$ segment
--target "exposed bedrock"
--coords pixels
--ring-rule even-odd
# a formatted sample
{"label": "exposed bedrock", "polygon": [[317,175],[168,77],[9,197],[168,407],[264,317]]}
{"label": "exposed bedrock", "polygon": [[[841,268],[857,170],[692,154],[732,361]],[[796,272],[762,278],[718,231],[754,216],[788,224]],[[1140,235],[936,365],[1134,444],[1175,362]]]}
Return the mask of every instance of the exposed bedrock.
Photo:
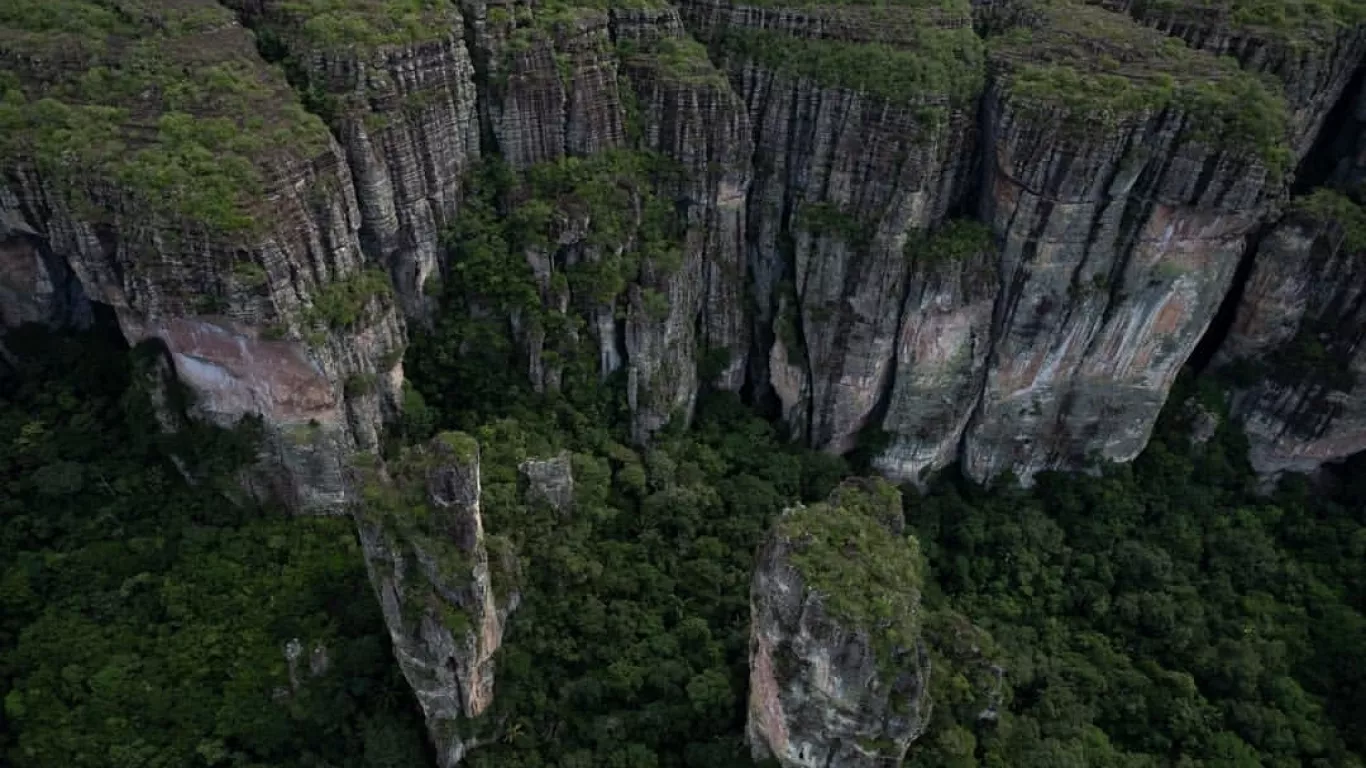
{"label": "exposed bedrock", "polygon": [[[1208,326],[1233,278],[1247,236],[1280,193],[1270,174],[1284,171],[1284,114],[1279,95],[1236,67],[1132,25],[1100,8],[1045,4],[1024,35],[1007,33],[988,43],[998,72],[985,98],[984,175],[981,214],[998,235],[1001,290],[995,309],[992,346],[982,399],[967,431],[962,457],[965,473],[980,480],[1011,471],[1024,481],[1040,470],[1078,467],[1095,460],[1127,461],[1142,450],[1175,376]],[[1126,62],[1127,75],[1077,80],[1079,71],[1108,57]],[[1148,79],[1157,71],[1176,78],[1171,89],[1153,90]],[[1087,53],[1077,54],[1077,39],[1092,43]]]}
{"label": "exposed bedrock", "polygon": [[[283,78],[259,61],[251,38],[226,9],[206,0],[163,0],[134,20],[110,17],[107,38],[84,41],[44,29],[12,30],[0,58],[18,77],[4,85],[28,122],[4,144],[0,193],[6,258],[38,265],[21,275],[30,306],[4,315],[60,323],[71,321],[76,296],[111,306],[129,343],[155,338],[164,343],[177,376],[193,393],[193,414],[228,427],[246,416],[262,416],[266,432],[264,461],[253,484],[299,509],[332,511],[348,497],[341,469],[351,448],[372,446],[400,386],[404,325],[393,309],[387,278],[368,271],[358,238],[360,215],[348,166],[321,122],[299,108]],[[83,91],[63,82],[95,66],[107,66],[107,81]],[[186,84],[174,93],[150,86],[173,74]],[[151,68],[118,68],[127,56],[153,61]],[[57,49],[72,67],[52,69],[47,62]]]}
{"label": "exposed bedrock", "polygon": [[1366,20],[1338,16],[1339,9],[1270,11],[1257,19],[1257,10],[1240,4],[1205,5],[1174,3],[1163,0],[1103,0],[1104,6],[1125,10],[1137,20],[1185,41],[1189,46],[1217,55],[1234,57],[1248,71],[1267,74],[1282,83],[1288,108],[1290,136],[1289,146],[1298,161],[1309,152],[1324,123],[1366,55]]}
{"label": "exposed bedrock", "polygon": [[505,546],[490,547],[493,537],[486,535],[480,511],[480,467],[478,443],[464,433],[442,433],[425,446],[411,448],[387,467],[363,470],[364,499],[356,508],[356,517],[370,578],[381,606],[397,660],[422,709],[440,768],[456,766],[480,742],[471,736],[468,721],[481,715],[493,701],[495,662],[509,615],[517,608],[520,597],[516,587],[519,566],[514,554]]}
{"label": "exposed bedrock", "polygon": [[914,539],[902,536],[901,495],[884,481],[846,481],[825,503],[788,510],[776,522],[759,551],[751,591],[750,686],[747,735],[755,759],[774,758],[783,768],[866,768],[899,763],[913,741],[923,733],[930,719],[928,652],[920,636],[920,586],[924,565]]}
{"label": "exposed bedrock", "polygon": [[473,64],[464,42],[464,21],[455,4],[432,4],[408,20],[398,20],[373,3],[355,2],[348,17],[336,20],[353,25],[334,29],[323,18],[281,0],[226,0],[256,32],[262,54],[281,63],[307,106],[323,117],[344,151],[352,176],[360,214],[360,240],[368,256],[389,270],[403,310],[409,317],[425,321],[436,304],[423,290],[428,280],[440,278],[442,255],[440,234],[460,211],[465,175],[480,157],[480,132]]}
{"label": "exposed bedrock", "polygon": [[1217,357],[1235,387],[1231,415],[1241,423],[1249,439],[1251,463],[1258,472],[1309,471],[1326,462],[1339,461],[1366,449],[1366,345],[1366,214],[1356,202],[1336,192],[1323,190],[1296,201],[1289,214],[1261,242],[1234,321]]}

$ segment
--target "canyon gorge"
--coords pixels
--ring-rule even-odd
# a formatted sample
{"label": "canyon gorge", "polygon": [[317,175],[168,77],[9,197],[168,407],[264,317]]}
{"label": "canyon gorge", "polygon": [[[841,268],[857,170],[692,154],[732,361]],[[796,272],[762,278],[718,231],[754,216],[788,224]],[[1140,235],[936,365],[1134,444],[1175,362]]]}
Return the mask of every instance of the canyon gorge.
{"label": "canyon gorge", "polygon": [[[908,0],[892,2],[498,0],[19,0],[0,11],[0,325],[75,328],[113,322],[127,342],[156,348],[160,422],[261,425],[260,459],[239,478],[249,492],[303,514],[352,515],[402,670],[417,693],[442,766],[456,765],[472,747],[453,723],[480,714],[494,690],[491,659],[518,604],[515,553],[487,543],[480,511],[480,444],[449,432],[385,465],[374,457],[414,396],[404,377],[405,350],[419,335],[455,322],[471,360],[493,348],[538,392],[620,387],[635,447],[691,417],[703,392],[729,391],[781,425],[788,439],[835,455],[867,450],[871,467],[891,481],[918,485],[952,464],[978,483],[1129,461],[1141,454],[1181,372],[1227,381],[1231,418],[1246,430],[1253,467],[1265,476],[1313,471],[1366,450],[1366,14],[1356,4],[1295,4],[1271,18],[1234,4],[1136,0]],[[767,667],[751,698],[751,739],[787,765],[873,765],[880,754],[900,756],[925,725],[927,657],[909,635],[888,651],[807,603],[782,527],[815,507],[782,518],[764,545],[754,583],[755,659],[780,651],[833,671],[824,688]],[[525,496],[571,515],[575,485],[568,458],[544,455],[522,465]],[[877,653],[896,655],[897,672],[882,680]],[[426,508],[421,524],[381,510]],[[841,495],[896,493],[882,483]],[[870,504],[831,497],[829,509]]]}

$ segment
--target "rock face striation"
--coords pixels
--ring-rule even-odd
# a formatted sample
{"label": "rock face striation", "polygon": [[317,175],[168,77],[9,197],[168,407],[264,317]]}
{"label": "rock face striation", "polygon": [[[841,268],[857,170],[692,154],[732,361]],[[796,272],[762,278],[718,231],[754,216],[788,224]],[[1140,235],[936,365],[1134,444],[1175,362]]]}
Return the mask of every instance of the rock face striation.
{"label": "rock face striation", "polygon": [[1366,390],[1362,383],[1366,368],[1366,308],[1366,209],[1341,193],[1322,189],[1295,202],[1287,216],[1262,238],[1232,326],[1219,353],[1236,388],[1231,410],[1249,436],[1249,459],[1258,472],[1306,471],[1366,449]]}
{"label": "rock face striation", "polygon": [[747,736],[756,761],[772,757],[785,768],[858,768],[900,763],[911,743],[923,733],[930,719],[928,651],[920,638],[919,589],[924,566],[914,539],[904,536],[900,494],[884,481],[853,481],[838,487],[826,503],[792,509],[782,515],[760,549],[751,588],[750,689]]}
{"label": "rock face striation", "polygon": [[[373,446],[386,413],[395,411],[406,328],[394,309],[388,282],[370,272],[358,238],[360,218],[354,183],[339,147],[319,120],[301,107],[283,78],[258,58],[252,38],[228,10],[209,0],[158,0],[129,15],[73,0],[28,17],[34,26],[6,28],[0,49],[5,137],[0,143],[0,271],[6,278],[4,320],[70,323],[89,317],[89,301],[109,306],[130,343],[152,340],[161,345],[177,377],[193,391],[192,415],[230,427],[248,415],[264,421],[266,460],[253,486],[303,509],[335,510],[348,498],[342,471],[346,451]],[[92,28],[73,31],[40,23],[46,12],[85,20]]]}
{"label": "rock face striation", "polygon": [[515,556],[505,547],[491,552],[480,513],[480,466],[478,442],[463,433],[443,433],[424,447],[409,449],[401,459],[367,473],[364,503],[357,507],[356,518],[372,584],[379,599],[397,659],[422,708],[442,768],[457,765],[478,742],[462,734],[461,723],[480,716],[493,700],[495,660],[509,616],[520,601],[515,585],[518,566]]}
{"label": "rock face striation", "polygon": [[[0,318],[6,323],[89,324],[93,305],[111,306],[127,339],[163,344],[169,369],[196,394],[190,415],[224,424],[261,416],[269,440],[253,488],[302,508],[340,510],[350,501],[342,469],[350,452],[369,449],[400,405],[406,328],[456,318],[507,340],[507,361],[541,391],[623,388],[637,442],[690,413],[706,387],[742,391],[814,447],[845,453],[870,431],[888,437],[875,466],[900,481],[958,462],[976,479],[1131,458],[1143,447],[1172,382],[1231,289],[1249,237],[1277,218],[1300,166],[1348,191],[1361,180],[1361,75],[1366,25],[1347,8],[1264,18],[1241,2],[1208,9],[1124,0],[1022,0],[871,5],[684,0],[617,7],[538,0],[390,3],[368,0],[147,0],[128,13],[91,0],[57,0],[54,13],[16,13],[1,37]],[[489,346],[468,332],[461,351],[483,355]]]}

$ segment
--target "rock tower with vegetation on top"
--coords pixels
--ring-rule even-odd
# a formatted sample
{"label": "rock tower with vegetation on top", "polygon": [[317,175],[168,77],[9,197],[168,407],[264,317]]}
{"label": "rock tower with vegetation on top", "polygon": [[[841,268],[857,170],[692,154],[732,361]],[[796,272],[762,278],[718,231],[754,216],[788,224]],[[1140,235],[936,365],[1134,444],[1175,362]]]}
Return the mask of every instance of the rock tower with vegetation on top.
{"label": "rock tower with vegetation on top", "polygon": [[838,487],[825,503],[791,509],[779,518],[760,550],[751,589],[750,690],[747,734],[755,759],[773,757],[785,768],[869,768],[898,762],[930,723],[929,654],[920,637],[920,597],[925,567],[914,538],[904,535],[900,492],[882,480],[851,480]]}

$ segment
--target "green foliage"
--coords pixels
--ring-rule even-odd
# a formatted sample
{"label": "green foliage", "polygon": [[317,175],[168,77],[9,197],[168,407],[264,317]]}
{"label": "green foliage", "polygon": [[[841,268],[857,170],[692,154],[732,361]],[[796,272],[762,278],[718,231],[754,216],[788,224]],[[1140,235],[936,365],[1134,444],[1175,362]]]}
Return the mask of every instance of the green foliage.
{"label": "green foliage", "polygon": [[249,288],[261,288],[267,284],[269,277],[265,269],[260,265],[250,261],[240,261],[233,264],[233,274],[243,285]]}
{"label": "green foliage", "polygon": [[1251,152],[1278,174],[1291,161],[1286,144],[1288,113],[1280,86],[1241,69],[1234,60],[1191,49],[1180,40],[1141,25],[1122,14],[1070,0],[1038,0],[1032,3],[1027,25],[1009,28],[988,39],[990,58],[1009,72],[1006,87],[1009,100],[1026,110],[1062,110],[1066,126],[1088,131],[1098,125],[1111,125],[1142,113],[1155,113],[1170,106],[1178,106],[1191,117],[1193,137],[1217,148]]}
{"label": "green foliage", "polygon": [[[936,666],[936,721],[909,757],[916,765],[1115,766],[1242,765],[1362,765],[1366,672],[1352,658],[1366,628],[1361,609],[1366,572],[1356,551],[1366,540],[1366,514],[1357,485],[1336,498],[1314,497],[1302,481],[1289,483],[1273,497],[1258,496],[1241,437],[1227,429],[1201,448],[1190,445],[1181,413],[1187,390],[1179,389],[1152,445],[1133,465],[1108,467],[1096,476],[1042,474],[1033,490],[977,488],[945,479],[922,498],[908,500],[908,517],[925,549],[940,589],[927,588],[929,606],[969,616],[999,644],[974,663]],[[998,681],[980,673],[987,661],[1003,670]],[[989,721],[976,717],[989,704],[998,714]]]}
{"label": "green foliage", "polygon": [[[5,714],[0,723],[0,762],[15,768],[226,765],[368,767],[427,764],[420,719],[391,658],[383,622],[371,598],[357,542],[345,520],[290,519],[279,511],[232,505],[223,495],[236,468],[256,453],[252,438],[204,427],[177,437],[156,434],[152,406],[140,390],[127,351],[108,338],[55,336],[24,330],[6,337],[6,346],[23,360],[21,380],[0,383],[0,558],[0,694]],[[293,687],[283,649],[295,637],[304,646]],[[309,671],[312,649],[325,648],[327,670]],[[188,485],[170,455],[199,480]]]}
{"label": "green foliage", "polygon": [[1342,193],[1326,187],[1319,187],[1308,195],[1296,198],[1292,204],[1292,210],[1298,214],[1319,223],[1329,224],[1338,228],[1344,238],[1343,245],[1349,252],[1356,253],[1366,252],[1366,210],[1361,205]]}
{"label": "green foliage", "polygon": [[368,268],[341,279],[324,285],[313,299],[312,306],[303,311],[302,320],[307,324],[319,324],[336,329],[352,327],[361,319],[369,303],[376,298],[386,298],[392,295],[392,286],[388,274],[377,268]]}
{"label": "green foliage", "polygon": [[842,484],[827,502],[795,509],[782,516],[777,525],[778,533],[793,544],[792,564],[801,575],[807,588],[819,594],[828,613],[853,628],[867,631],[882,664],[891,665],[897,653],[911,647],[918,637],[917,617],[925,567],[915,538],[896,535],[890,526],[900,523],[902,497],[893,486],[881,480]]}
{"label": "green foliage", "polygon": [[905,248],[906,256],[915,263],[928,265],[963,262],[994,252],[996,245],[994,235],[989,226],[973,219],[954,219],[947,222],[939,229],[931,233],[922,233],[908,239]]}
{"label": "green foliage", "polygon": [[1326,47],[1332,44],[1333,37],[1341,28],[1353,26],[1366,21],[1366,4],[1358,0],[1224,0],[1216,3],[1211,0],[1151,0],[1140,6],[1141,10],[1201,19],[1214,18],[1247,34],[1267,37],[1302,46]]}
{"label": "green foliage", "polygon": [[466,433],[454,431],[441,432],[437,437],[445,446],[449,448],[460,461],[468,463],[476,460],[478,456],[478,441]]}
{"label": "green foliage", "polygon": [[[846,469],[833,457],[818,458],[779,441],[772,426],[748,413],[732,394],[703,401],[695,429],[668,435],[645,452],[628,448],[621,441],[626,429],[559,403],[529,402],[512,417],[486,423],[473,432],[482,446],[483,511],[486,530],[507,538],[528,567],[522,577],[522,604],[511,619],[498,658],[498,695],[480,726],[495,740],[467,758],[476,768],[528,768],[532,766],[582,766],[742,768],[752,765],[742,738],[748,648],[749,582],[754,552],[771,520],[794,498],[823,499]],[[517,465],[526,458],[552,456],[565,449],[572,451],[575,503],[572,515],[521,502]]]}
{"label": "green foliage", "polygon": [[717,41],[725,52],[770,68],[838,87],[861,91],[896,102],[937,102],[944,100],[956,105],[969,104],[981,91],[984,81],[983,47],[970,25],[947,28],[926,24],[915,27],[918,38],[900,47],[879,43],[855,43],[795,38],[773,31],[732,28],[724,31]]}
{"label": "green foliage", "polygon": [[628,66],[649,68],[671,81],[698,87],[729,88],[724,74],[711,61],[705,46],[690,37],[662,37],[642,45],[633,40],[618,40],[617,45],[617,54]]}
{"label": "green foliage", "polygon": [[[656,278],[677,269],[681,262],[682,227],[674,202],[655,191],[673,182],[677,166],[649,153],[619,151],[537,165],[518,175],[493,161],[473,175],[464,208],[445,238],[451,264],[442,285],[442,306],[435,333],[418,340],[408,361],[429,402],[467,412],[500,413],[528,391],[527,331],[543,334],[539,359],[544,366],[563,366],[562,391],[581,405],[612,395],[599,378],[597,346],[588,322],[597,311],[627,312],[627,285],[640,285],[646,311],[667,313],[667,295],[645,282],[645,268]],[[532,273],[528,254],[551,268],[542,285]],[[471,416],[470,427],[481,421]]]}
{"label": "green foliage", "polygon": [[[31,164],[65,191],[84,215],[101,216],[104,208],[129,207],[219,235],[252,232],[256,226],[266,175],[263,170],[288,156],[311,158],[327,148],[327,130],[292,98],[285,84],[259,62],[247,33],[231,29],[232,13],[208,0],[142,0],[128,13],[116,13],[93,0],[19,0],[0,9],[0,26],[8,31],[7,45],[36,61],[78,59],[84,66],[16,72],[0,82],[0,165]],[[125,207],[95,191],[103,180],[131,199]]]}
{"label": "green foliage", "polygon": [[297,29],[308,45],[326,48],[358,47],[371,48],[386,45],[410,44],[439,39],[457,32],[458,16],[453,5],[445,0],[283,0],[275,10],[286,18],[301,23]]}

